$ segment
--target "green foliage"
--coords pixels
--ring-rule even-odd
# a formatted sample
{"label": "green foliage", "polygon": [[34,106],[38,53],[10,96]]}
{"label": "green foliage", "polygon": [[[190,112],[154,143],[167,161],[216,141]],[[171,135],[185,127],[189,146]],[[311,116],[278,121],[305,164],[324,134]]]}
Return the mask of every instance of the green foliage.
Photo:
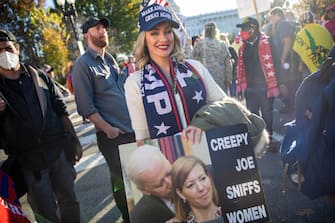
{"label": "green foliage", "polygon": [[65,31],[65,28],[60,17],[56,14],[42,8],[41,5],[36,5],[35,1],[31,0],[6,0],[0,2],[0,7],[7,10],[0,10],[0,27],[12,31],[16,37],[20,45],[21,53],[21,59],[26,62],[40,67],[45,63],[49,64],[54,67],[55,74],[61,74],[62,67],[68,62],[68,50],[66,45],[69,38]]}
{"label": "green foliage", "polygon": [[133,50],[134,44],[137,38],[138,32],[137,24],[138,14],[140,10],[140,6],[141,0],[112,0],[114,1],[106,0],[90,0],[86,1],[77,1],[76,4],[77,11],[81,21],[84,22],[91,16],[100,17],[106,17],[111,21],[111,25],[108,31],[110,40],[110,45],[107,50],[113,54],[124,53],[131,53]]}
{"label": "green foliage", "polygon": [[299,18],[299,15],[303,13],[305,11],[309,11],[313,12],[316,16],[316,17],[320,19],[325,12],[326,7],[334,3],[335,3],[335,0],[300,0],[296,2],[293,4],[288,0],[274,0],[272,4],[272,6],[280,6],[284,8],[291,8],[297,13],[296,17]]}
{"label": "green foliage", "polygon": [[35,49],[35,38],[31,35],[30,31],[34,29],[30,21],[29,17],[35,6],[34,0],[15,0],[17,1],[9,0],[0,1],[0,27],[6,29],[10,30],[16,36],[17,40],[20,45],[22,59],[28,62],[34,62],[39,60],[36,47]]}
{"label": "green foliage", "polygon": [[39,46],[41,53],[42,61],[52,66],[54,70],[55,75],[62,75],[62,69],[68,62],[68,54],[67,41],[69,37],[66,33],[65,27],[62,23],[62,19],[55,13],[50,12],[50,10],[46,10],[42,8],[35,8],[32,12],[31,17],[31,21],[34,27],[38,30],[36,34],[40,36]]}

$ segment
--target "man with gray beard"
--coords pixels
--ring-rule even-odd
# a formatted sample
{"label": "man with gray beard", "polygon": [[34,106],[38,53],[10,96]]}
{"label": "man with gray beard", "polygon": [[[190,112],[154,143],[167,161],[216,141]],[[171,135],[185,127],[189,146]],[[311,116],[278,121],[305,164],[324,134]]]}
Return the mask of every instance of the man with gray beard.
{"label": "man with gray beard", "polygon": [[128,75],[121,74],[118,66],[114,58],[105,50],[109,43],[108,38],[107,29],[110,24],[109,20],[105,18],[100,19],[94,17],[89,19],[82,25],[82,30],[88,46],[86,52],[77,59],[73,66],[73,84],[78,113],[82,116],[89,119],[96,127],[97,142],[99,149],[105,158],[111,174],[112,189],[117,206],[121,211],[124,222],[129,222],[127,203],[122,174],[118,148],[119,145],[135,141],[135,136],[132,127],[126,103],[123,85]]}

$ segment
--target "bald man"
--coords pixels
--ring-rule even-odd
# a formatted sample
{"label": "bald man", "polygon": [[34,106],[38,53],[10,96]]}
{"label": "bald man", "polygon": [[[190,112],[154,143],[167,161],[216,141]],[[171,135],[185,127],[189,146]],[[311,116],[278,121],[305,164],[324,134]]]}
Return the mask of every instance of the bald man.
{"label": "bald man", "polygon": [[127,162],[128,164],[126,167],[127,174],[130,179],[143,194],[142,198],[138,201],[130,213],[131,223],[144,223],[142,222],[150,223],[165,222],[174,217],[174,208],[172,204],[172,193],[171,170],[172,166],[162,153],[160,152],[159,148],[149,145],[143,145],[138,148],[132,153],[130,158]]}

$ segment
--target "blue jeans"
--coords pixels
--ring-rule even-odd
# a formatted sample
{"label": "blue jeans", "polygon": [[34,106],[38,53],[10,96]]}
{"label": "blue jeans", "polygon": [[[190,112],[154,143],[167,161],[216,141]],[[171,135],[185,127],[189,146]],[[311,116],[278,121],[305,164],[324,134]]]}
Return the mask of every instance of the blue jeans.
{"label": "blue jeans", "polygon": [[249,110],[253,113],[262,117],[266,124],[266,128],[269,133],[270,137],[272,135],[273,131],[272,127],[273,123],[273,110],[274,98],[268,98],[267,95],[267,89],[265,88],[247,88],[244,93],[246,101],[246,105]]}
{"label": "blue jeans", "polygon": [[[74,185],[75,171],[73,166],[66,160],[63,150],[58,159],[51,164],[49,168],[38,171],[23,169],[22,171],[26,181],[28,189],[28,201],[35,215],[35,217],[38,222],[49,223],[80,223],[80,208],[75,194]],[[57,214],[57,209],[59,208],[60,217]]]}
{"label": "blue jeans", "polygon": [[96,133],[97,139],[98,147],[105,159],[109,168],[111,177],[112,188],[115,201],[117,206],[121,212],[124,222],[130,222],[127,204],[126,194],[124,186],[123,179],[121,164],[119,155],[119,151],[118,147],[123,144],[135,142],[135,137],[134,133],[128,133],[119,135],[116,139],[109,139],[104,132],[100,131]]}

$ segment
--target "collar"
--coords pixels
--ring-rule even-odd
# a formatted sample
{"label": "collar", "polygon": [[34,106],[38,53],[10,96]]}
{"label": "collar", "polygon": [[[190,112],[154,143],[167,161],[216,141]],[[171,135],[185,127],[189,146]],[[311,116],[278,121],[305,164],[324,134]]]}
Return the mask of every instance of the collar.
{"label": "collar", "polygon": [[29,72],[27,67],[25,66],[27,65],[21,64],[20,63],[21,71],[20,76],[30,77],[31,75]]}
{"label": "collar", "polygon": [[161,198],[161,199],[172,212],[175,212],[175,208],[173,203],[172,200],[164,198]]}
{"label": "collar", "polygon": [[[89,47],[87,47],[87,51],[89,55],[90,54],[93,58],[97,59],[95,58],[102,58],[100,59],[104,60],[104,57],[97,52],[91,48]],[[104,56],[107,54],[105,52],[105,55]]]}

